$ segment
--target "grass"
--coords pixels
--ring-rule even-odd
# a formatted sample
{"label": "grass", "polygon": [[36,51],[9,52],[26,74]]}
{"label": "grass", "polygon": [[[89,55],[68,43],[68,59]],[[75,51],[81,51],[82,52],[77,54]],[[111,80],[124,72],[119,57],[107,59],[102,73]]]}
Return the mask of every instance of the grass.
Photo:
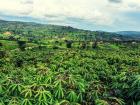
{"label": "grass", "polygon": [[18,48],[18,46],[16,42],[14,41],[1,40],[0,39],[0,43],[4,44],[3,45],[3,49],[8,50],[12,50]]}

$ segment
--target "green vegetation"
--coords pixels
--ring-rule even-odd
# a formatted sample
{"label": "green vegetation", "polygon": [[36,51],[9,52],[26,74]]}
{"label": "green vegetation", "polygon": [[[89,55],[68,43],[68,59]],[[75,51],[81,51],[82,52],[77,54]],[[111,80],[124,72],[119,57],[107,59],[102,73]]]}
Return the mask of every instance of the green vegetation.
{"label": "green vegetation", "polygon": [[[140,103],[140,43],[120,42],[104,42],[98,40],[99,36],[99,32],[84,31],[73,29],[69,27],[65,27],[53,26],[52,31],[57,27],[57,29],[51,35],[49,31],[44,31],[47,30],[45,25],[40,25],[32,23],[21,23],[11,22],[11,23],[3,21],[4,22],[0,22],[2,25],[0,37],[0,105],[139,105]],[[88,34],[87,32],[94,34],[89,38],[93,37],[93,39],[86,39]],[[86,36],[84,38],[77,35],[79,34],[83,34]],[[110,35],[106,39],[106,40],[110,39]],[[73,35],[77,32],[76,36]],[[66,34],[62,34],[63,31]],[[51,30],[49,25],[49,30]]]}
{"label": "green vegetation", "polygon": [[[123,45],[125,44],[118,45],[106,43],[98,44],[98,49],[93,49],[91,44],[90,46],[91,48],[83,49],[78,48],[74,46],[71,48],[67,48],[63,46],[63,44],[67,44],[64,41],[62,45],[64,48],[53,49],[53,47],[48,48],[47,45],[42,46],[38,45],[30,47],[26,46],[25,51],[20,50],[17,43],[13,41],[11,45],[4,44],[10,42],[1,40],[2,45],[1,49],[7,53],[1,56],[0,63],[0,104],[3,105],[126,105],[139,105],[139,100],[140,90],[139,92],[140,84],[140,74],[139,76],[140,68],[140,53],[138,49],[130,45]],[[9,45],[12,49],[6,49]]]}
{"label": "green vegetation", "polygon": [[[16,22],[14,21],[6,21],[0,20],[0,33],[10,32],[10,33],[14,35],[10,38],[13,39],[18,39],[22,37],[23,39],[23,37],[30,40],[31,41],[41,41],[41,42],[45,40],[46,42],[46,40],[54,38],[55,39],[61,39],[65,38],[69,40],[89,40],[91,41],[96,39],[101,40],[117,40],[115,39],[124,40],[122,39],[129,40],[137,40],[139,37],[134,38],[130,36],[129,37],[120,35],[115,33],[104,32],[98,31],[91,31],[78,29],[67,26],[48,25],[45,25],[34,23]],[[3,36],[6,37],[8,36]],[[0,36],[1,38],[1,34]]]}

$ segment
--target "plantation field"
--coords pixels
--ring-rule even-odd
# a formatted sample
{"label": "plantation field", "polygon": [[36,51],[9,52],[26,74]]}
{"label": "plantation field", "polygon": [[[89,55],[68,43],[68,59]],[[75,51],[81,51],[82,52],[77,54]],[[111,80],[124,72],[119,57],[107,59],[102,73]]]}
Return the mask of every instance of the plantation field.
{"label": "plantation field", "polygon": [[[2,46],[0,48],[1,49],[8,51],[10,50],[14,50],[18,48],[18,45],[16,41],[4,40],[0,40],[0,43],[2,43]],[[26,47],[37,47],[37,44],[33,43],[28,43],[27,42]]]}
{"label": "plantation field", "polygon": [[[67,49],[63,43],[61,48],[53,49],[51,44],[46,44],[51,47],[38,47],[38,45],[31,43],[26,45],[33,48],[22,51],[18,49],[18,46],[16,42],[8,41],[1,40],[0,42],[3,43],[3,47],[7,54],[1,56],[0,63],[0,105],[139,105],[140,103],[140,49],[139,51],[140,45],[134,46],[127,44],[122,44],[118,45],[114,44],[106,43],[99,44],[97,49],[81,49],[77,47],[79,45],[75,44],[72,48]],[[17,48],[18,50],[12,50]]]}
{"label": "plantation field", "polygon": [[1,40],[0,39],[0,43],[2,43],[4,47],[4,49],[9,50],[16,49],[18,46],[16,42],[14,41]]}

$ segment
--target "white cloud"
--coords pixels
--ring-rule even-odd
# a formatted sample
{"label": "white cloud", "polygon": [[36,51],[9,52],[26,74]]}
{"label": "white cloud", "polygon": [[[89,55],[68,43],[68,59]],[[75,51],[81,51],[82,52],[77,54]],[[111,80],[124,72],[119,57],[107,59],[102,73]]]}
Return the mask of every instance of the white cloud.
{"label": "white cloud", "polygon": [[111,25],[116,22],[116,20],[120,19],[123,21],[122,19],[125,19],[120,15],[124,12],[132,11],[136,11],[140,12],[140,0],[0,0],[0,11],[2,14],[18,16],[29,16],[35,18],[49,21],[53,22],[54,21],[60,21],[62,22],[69,18],[78,18],[94,24],[99,25]]}
{"label": "white cloud", "polygon": [[24,0],[0,0],[0,12],[4,14],[11,15],[19,15],[20,16],[30,14],[28,13],[32,12],[32,5],[23,4],[25,3],[21,2]]}

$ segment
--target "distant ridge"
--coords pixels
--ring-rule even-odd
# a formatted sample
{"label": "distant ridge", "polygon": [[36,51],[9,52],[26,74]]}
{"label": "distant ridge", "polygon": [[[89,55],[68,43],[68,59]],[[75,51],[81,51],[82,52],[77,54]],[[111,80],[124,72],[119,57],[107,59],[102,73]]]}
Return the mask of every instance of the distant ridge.
{"label": "distant ridge", "polygon": [[126,36],[136,38],[140,39],[140,31],[121,31],[116,33],[124,36]]}
{"label": "distant ridge", "polygon": [[140,36],[140,31],[120,31],[116,33],[119,33],[117,34],[126,35],[136,35]]}
{"label": "distant ridge", "polygon": [[81,37],[81,35],[88,36],[94,35],[100,40],[115,40],[113,39],[122,40],[140,40],[140,32],[136,31],[128,31],[112,32],[106,32],[101,30],[99,31],[93,31],[80,29],[74,28],[70,26],[63,26],[47,24],[42,24],[33,22],[29,22],[13,21],[0,20],[0,32],[3,33],[9,31],[7,32],[11,32],[15,34],[21,35],[25,37],[40,37],[42,38],[48,36],[57,36],[62,35],[64,38],[64,36],[77,37]]}

